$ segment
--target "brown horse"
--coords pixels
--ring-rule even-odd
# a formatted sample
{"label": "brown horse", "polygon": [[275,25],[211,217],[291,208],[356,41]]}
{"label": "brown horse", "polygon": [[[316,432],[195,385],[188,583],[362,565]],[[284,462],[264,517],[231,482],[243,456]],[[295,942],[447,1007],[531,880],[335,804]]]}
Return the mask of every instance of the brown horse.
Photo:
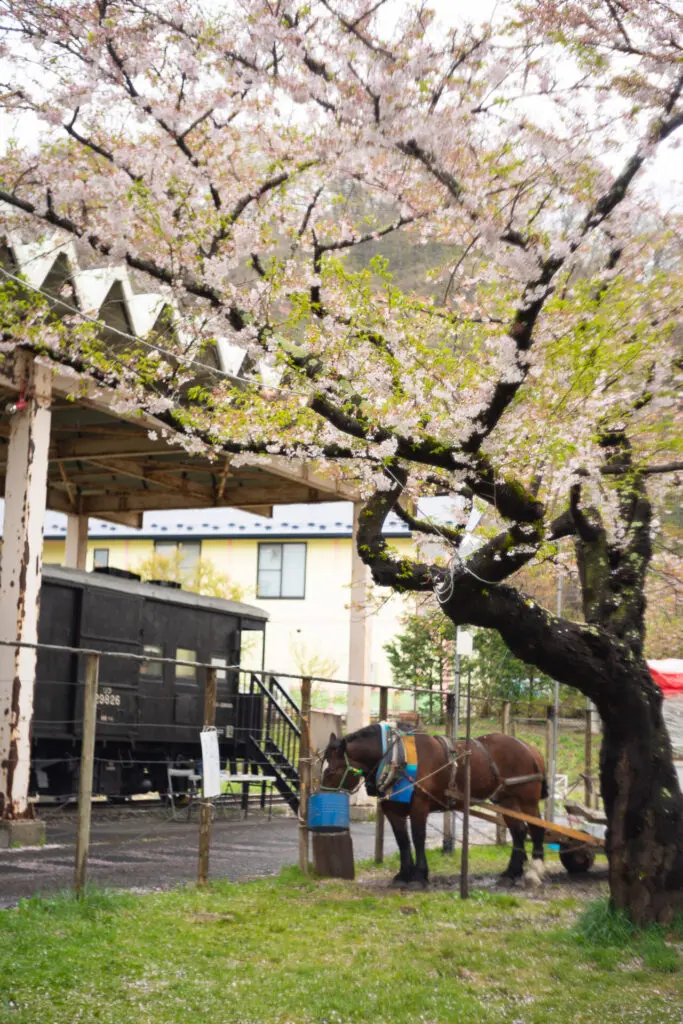
{"label": "brown horse", "polygon": [[[324,757],[326,764],[322,779],[322,788],[353,790],[364,780],[368,794],[380,798],[385,815],[391,825],[400,853],[400,870],[393,880],[396,884],[428,884],[428,868],[425,853],[426,824],[429,813],[448,809],[461,809],[464,789],[464,743],[455,743],[456,768],[454,778],[451,769],[452,759],[442,738],[423,733],[414,733],[417,756],[417,777],[410,803],[400,803],[382,797],[377,788],[377,771],[383,756],[381,729],[379,725],[370,725],[350,734],[341,740],[332,733]],[[471,743],[471,800],[493,799],[503,812],[503,817],[512,837],[512,850],[509,863],[502,877],[515,880],[521,876],[527,856],[525,849],[527,824],[504,814],[504,807],[540,818],[539,801],[547,795],[544,761],[538,752],[522,741],[507,735],[493,733],[473,739]],[[528,825],[533,845],[532,857],[538,877],[542,875],[544,851],[544,828]],[[416,858],[414,862],[407,826],[409,816]]]}

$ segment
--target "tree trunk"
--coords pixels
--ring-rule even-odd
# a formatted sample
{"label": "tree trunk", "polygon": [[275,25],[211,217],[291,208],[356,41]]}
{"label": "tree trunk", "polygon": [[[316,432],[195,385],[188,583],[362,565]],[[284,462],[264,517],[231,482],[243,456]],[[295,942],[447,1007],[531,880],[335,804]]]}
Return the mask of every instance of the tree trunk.
{"label": "tree trunk", "polygon": [[[515,656],[534,663],[539,670],[579,690],[595,703],[604,725],[600,764],[601,788],[608,823],[606,840],[611,898],[615,906],[626,911],[636,923],[659,922],[664,924],[683,911],[683,798],[674,765],[670,739],[662,715],[662,694],[651,676],[643,655],[605,630],[591,626],[555,619],[537,605],[500,588],[494,600],[488,599],[486,625],[492,625],[492,611],[496,616],[498,629]],[[507,606],[507,615],[500,615],[499,600]]]}
{"label": "tree trunk", "polygon": [[[517,523],[488,541],[464,563],[451,565],[447,578],[437,567],[414,562],[408,585],[405,560],[394,561],[387,555],[381,527],[397,496],[385,490],[376,493],[367,505],[359,541],[378,584],[420,590],[436,587],[442,610],[457,627],[467,624],[497,629],[512,653],[544,674],[580,691],[596,705],[604,725],[601,770],[602,791],[608,823],[607,846],[612,901],[637,923],[668,922],[683,909],[683,798],[674,766],[670,740],[662,718],[662,695],[651,676],[644,657],[645,578],[651,554],[651,511],[642,476],[630,472],[627,442],[619,434],[605,436],[604,445],[621,453],[617,468],[624,474],[617,484],[621,530],[611,543],[597,509],[582,506],[580,484],[571,486],[569,510],[551,524],[556,537],[573,535],[582,589],[584,623],[554,615],[507,582],[534,552],[541,536],[535,527]],[[403,485],[395,480],[399,495]]]}
{"label": "tree trunk", "polygon": [[673,763],[669,737],[661,713],[661,696],[650,680],[647,665],[638,666],[646,678],[641,682],[631,670],[623,680],[623,700],[614,706],[600,707],[604,730],[600,761],[601,787],[608,822],[607,845],[611,897],[616,906],[627,911],[636,923],[655,921],[667,924],[683,907],[683,800]]}

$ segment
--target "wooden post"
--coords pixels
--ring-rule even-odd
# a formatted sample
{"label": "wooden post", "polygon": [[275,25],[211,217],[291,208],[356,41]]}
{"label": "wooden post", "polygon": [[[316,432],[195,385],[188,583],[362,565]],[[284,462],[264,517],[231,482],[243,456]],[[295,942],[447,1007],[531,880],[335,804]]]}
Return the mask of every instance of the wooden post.
{"label": "wooden post", "polygon": [[86,570],[88,543],[88,516],[69,514],[67,518],[67,528],[64,563],[66,567]]}
{"label": "wooden post", "polygon": [[[209,863],[212,823],[212,806],[211,799],[204,797],[203,792],[200,807],[199,845],[198,864],[198,885],[202,886],[207,884],[209,876]],[[217,691],[217,670],[209,667],[206,672],[203,728],[211,728],[215,726]]]}
{"label": "wooden post", "polygon": [[[361,502],[355,502],[353,512],[353,526],[351,552],[351,586],[350,601],[348,678],[354,683],[371,683],[372,639],[371,635],[373,618],[368,605],[368,594],[372,584],[370,571],[363,561],[358,551],[358,533],[363,506]],[[351,684],[348,687],[347,732],[352,732],[368,724],[370,720],[370,697],[371,691],[369,686],[355,686]],[[361,800],[366,797],[364,789]]]}
{"label": "wooden post", "polygon": [[78,817],[75,870],[75,888],[77,896],[81,897],[86,883],[88,851],[89,847],[91,815],[96,724],[99,666],[100,656],[96,654],[87,655],[85,679],[79,784]]}
{"label": "wooden post", "polygon": [[[378,798],[376,808],[375,849],[374,861],[378,864],[382,864],[384,857],[384,812],[381,805],[381,801]],[[388,687],[382,686],[379,690],[379,718],[381,722],[386,721],[388,714]]]}
{"label": "wooden post", "polygon": [[556,772],[555,731],[554,715],[555,711],[554,705],[546,705],[546,742],[545,759],[549,794],[546,803],[546,808],[545,815],[547,820],[554,821],[554,808],[555,776]]}
{"label": "wooden post", "polygon": [[464,791],[461,851],[460,899],[467,899],[469,895],[469,828],[471,789],[471,685],[470,672],[468,670],[466,720]]}
{"label": "wooden post", "polygon": [[302,872],[307,874],[309,870],[308,802],[310,791],[310,734],[309,730],[311,703],[311,678],[302,678],[300,721],[299,778],[300,778],[299,801],[299,865]]}
{"label": "wooden post", "polygon": [[[443,816],[443,827],[442,850],[442,854],[452,854],[454,850],[455,838],[455,832],[454,823],[455,813],[450,810],[445,810]],[[448,692],[446,700],[446,737],[454,743],[456,732],[456,704],[455,691]]]}
{"label": "wooden post", "polygon": [[[505,701],[502,707],[502,716],[501,731],[506,735],[510,735],[511,723],[511,702]],[[499,815],[500,823],[496,825],[496,845],[504,845],[506,840],[506,827]]]}
{"label": "wooden post", "polygon": [[591,703],[587,699],[585,711],[585,738],[584,761],[584,803],[589,809],[592,805],[593,797],[592,758],[592,714]]}
{"label": "wooden post", "polygon": [[506,701],[503,703],[502,714],[502,732],[506,735],[511,735],[511,711],[512,705],[510,701]]}
{"label": "wooden post", "polygon": [[[46,505],[50,435],[52,374],[49,366],[37,363],[30,353],[17,350],[14,357],[14,379],[18,396],[11,413],[11,406],[5,406],[4,429],[9,435],[9,443],[3,449],[6,471],[4,514],[0,568],[0,639],[30,644],[37,644],[43,540],[43,528]],[[11,831],[11,841],[22,843],[20,831],[27,842],[36,843],[40,840],[41,826],[32,820],[33,808],[28,799],[31,764],[31,736],[37,650],[30,646],[16,648],[2,645],[0,649],[0,831]]]}

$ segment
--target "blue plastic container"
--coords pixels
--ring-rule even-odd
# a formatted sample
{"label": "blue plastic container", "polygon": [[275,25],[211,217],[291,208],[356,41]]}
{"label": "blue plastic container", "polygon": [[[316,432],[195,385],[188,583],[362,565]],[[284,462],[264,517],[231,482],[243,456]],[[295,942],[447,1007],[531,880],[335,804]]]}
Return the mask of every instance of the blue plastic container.
{"label": "blue plastic container", "polygon": [[308,826],[310,830],[331,832],[348,830],[350,817],[349,806],[349,794],[345,792],[319,792],[310,796],[308,806]]}

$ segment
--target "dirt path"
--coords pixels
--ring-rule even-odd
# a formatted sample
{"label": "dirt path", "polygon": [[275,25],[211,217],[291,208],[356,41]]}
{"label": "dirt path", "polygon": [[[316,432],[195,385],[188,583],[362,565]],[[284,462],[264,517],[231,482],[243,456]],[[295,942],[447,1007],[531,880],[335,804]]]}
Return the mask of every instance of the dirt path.
{"label": "dirt path", "polygon": [[[582,902],[594,900],[608,894],[608,873],[606,864],[595,865],[588,873],[571,875],[558,863],[549,863],[543,883],[537,888],[522,880],[512,885],[501,882],[499,874],[491,872],[485,873],[471,873],[470,878],[470,891],[483,890],[493,893],[508,893],[527,899],[541,901],[556,899],[571,898]],[[382,875],[374,874],[358,879],[357,884],[375,895],[389,894],[398,891],[389,884],[386,873]],[[434,874],[430,880],[430,890],[460,892],[460,875]],[[410,887],[403,891],[413,893],[420,890]]]}

